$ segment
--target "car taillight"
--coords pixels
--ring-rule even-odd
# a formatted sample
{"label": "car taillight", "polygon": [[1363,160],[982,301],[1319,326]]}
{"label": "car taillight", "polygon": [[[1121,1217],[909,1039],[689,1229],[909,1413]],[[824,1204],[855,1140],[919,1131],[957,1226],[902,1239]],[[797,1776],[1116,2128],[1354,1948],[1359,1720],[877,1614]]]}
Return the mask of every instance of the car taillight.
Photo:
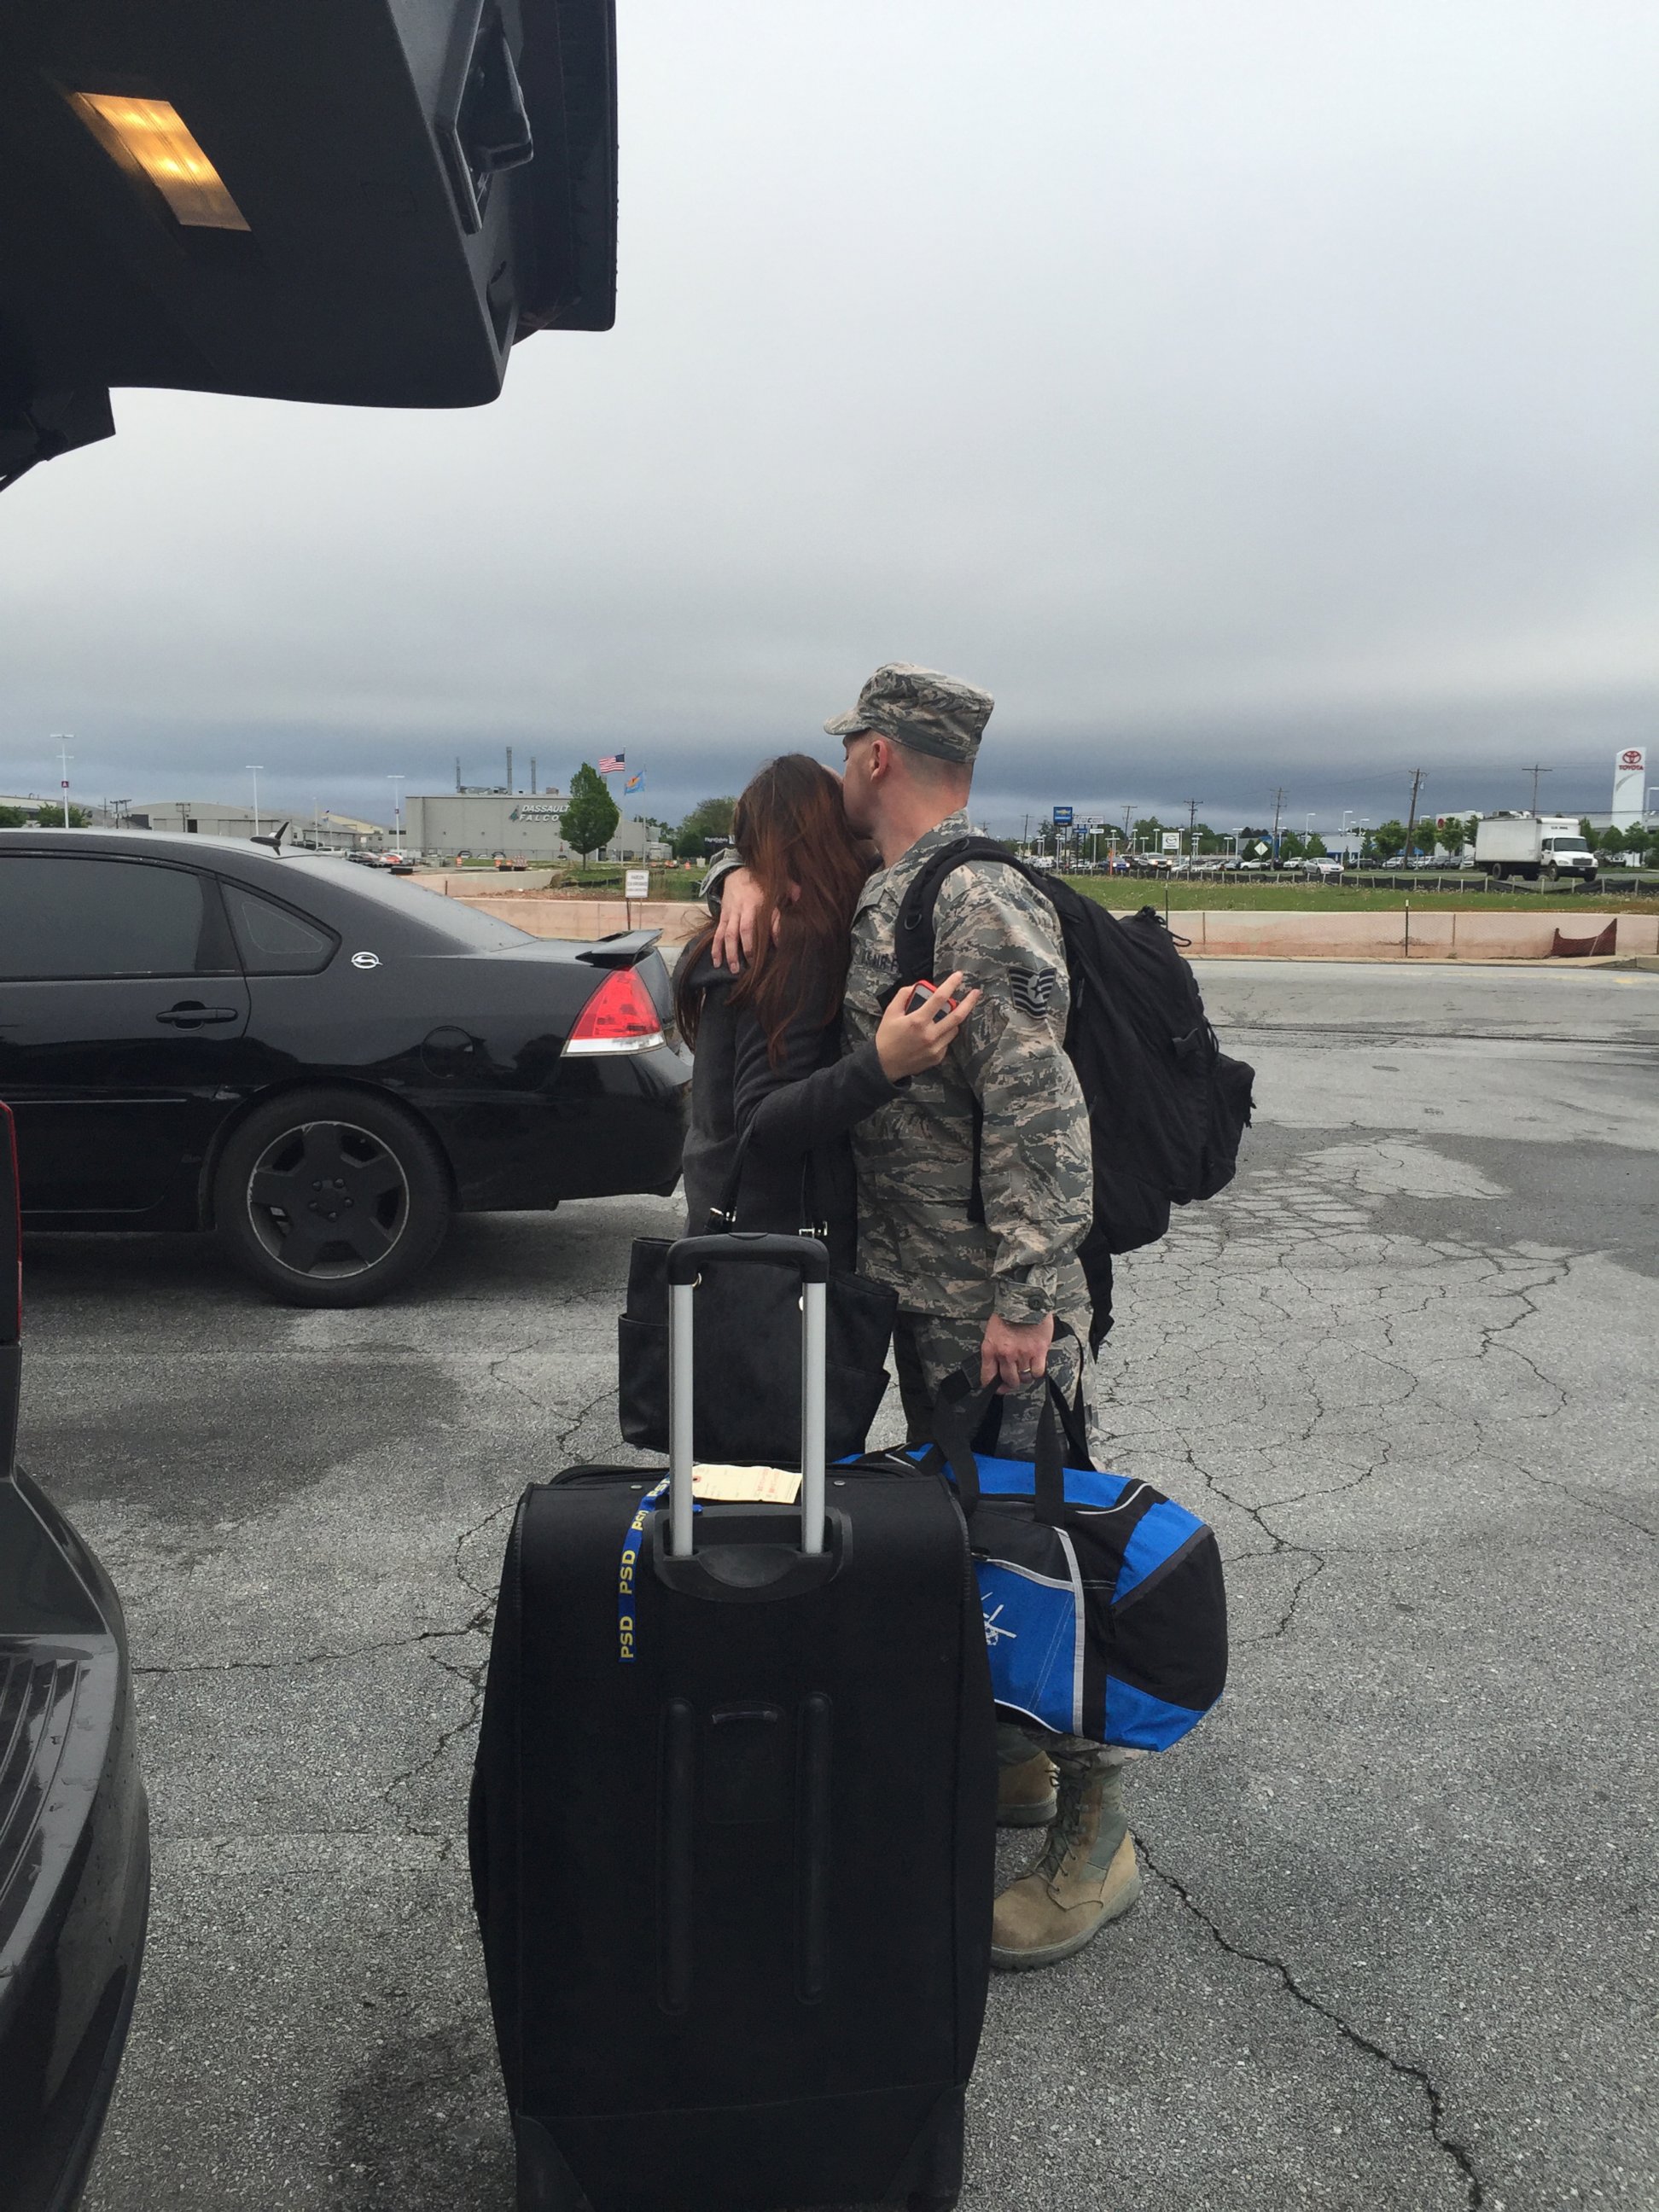
{"label": "car taillight", "polygon": [[661,1045],[665,1042],[660,1018],[647,989],[634,969],[620,969],[610,973],[580,1012],[563,1050],[569,1055],[614,1054],[641,1051]]}

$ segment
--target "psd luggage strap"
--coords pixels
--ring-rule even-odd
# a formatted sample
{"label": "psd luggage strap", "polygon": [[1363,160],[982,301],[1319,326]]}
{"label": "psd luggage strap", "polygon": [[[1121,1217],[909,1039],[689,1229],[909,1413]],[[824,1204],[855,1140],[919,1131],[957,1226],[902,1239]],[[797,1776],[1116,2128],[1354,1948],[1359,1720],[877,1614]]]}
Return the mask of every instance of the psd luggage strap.
{"label": "psd luggage strap", "polygon": [[624,1536],[618,1580],[618,1660],[629,1663],[636,1657],[635,1605],[639,1555],[651,1515],[669,1490],[669,1478],[665,1476],[655,1486],[645,1492]]}

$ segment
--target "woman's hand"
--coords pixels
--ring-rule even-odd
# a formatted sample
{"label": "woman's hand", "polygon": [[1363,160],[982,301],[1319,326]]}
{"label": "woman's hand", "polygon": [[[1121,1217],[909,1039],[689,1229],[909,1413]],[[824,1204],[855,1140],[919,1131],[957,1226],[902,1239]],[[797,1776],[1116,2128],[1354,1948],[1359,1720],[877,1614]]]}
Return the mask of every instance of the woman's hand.
{"label": "woman's hand", "polygon": [[896,1082],[939,1066],[981,994],[978,988],[968,992],[952,1009],[945,1010],[945,1002],[954,997],[964,979],[963,971],[955,971],[914,1013],[907,1013],[904,1007],[917,987],[907,984],[896,994],[884,1012],[874,1040],[880,1064],[890,1081]]}

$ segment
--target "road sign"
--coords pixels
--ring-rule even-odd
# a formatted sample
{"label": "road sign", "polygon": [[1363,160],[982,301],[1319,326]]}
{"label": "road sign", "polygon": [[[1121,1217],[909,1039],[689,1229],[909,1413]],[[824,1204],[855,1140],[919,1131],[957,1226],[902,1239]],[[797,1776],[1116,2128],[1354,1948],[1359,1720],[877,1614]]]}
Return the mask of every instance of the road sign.
{"label": "road sign", "polygon": [[624,896],[626,901],[646,900],[649,895],[649,870],[645,868],[636,869],[630,868],[624,872]]}
{"label": "road sign", "polygon": [[1074,811],[1073,806],[1055,805],[1053,809],[1053,822],[1057,826],[1072,826],[1073,820]]}
{"label": "road sign", "polygon": [[1260,857],[1267,857],[1272,848],[1267,842],[1257,841],[1254,847],[1255,853]]}

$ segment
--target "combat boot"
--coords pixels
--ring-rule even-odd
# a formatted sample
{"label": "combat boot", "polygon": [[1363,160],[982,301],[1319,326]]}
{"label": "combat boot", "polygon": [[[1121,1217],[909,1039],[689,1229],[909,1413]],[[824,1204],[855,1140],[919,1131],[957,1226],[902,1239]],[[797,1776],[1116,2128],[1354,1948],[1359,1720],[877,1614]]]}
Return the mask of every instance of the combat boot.
{"label": "combat boot", "polygon": [[1142,1877],[1122,1808],[1122,1764],[1102,1762],[1097,1747],[1071,1747],[1062,1741],[1053,1754],[1058,1771],[1058,1808],[1042,1859],[1031,1873],[1014,1882],[996,1899],[994,1915],[992,1965],[1004,1970],[1036,1968],[1056,1963],[1082,1948],[1103,1925],[1127,1911],[1141,1893]]}
{"label": "combat boot", "polygon": [[1055,1770],[1045,1749],[1037,1749],[1022,1731],[1000,1723],[998,1729],[999,1783],[996,1821],[1000,1827],[1046,1827],[1054,1820],[1058,1808]]}

